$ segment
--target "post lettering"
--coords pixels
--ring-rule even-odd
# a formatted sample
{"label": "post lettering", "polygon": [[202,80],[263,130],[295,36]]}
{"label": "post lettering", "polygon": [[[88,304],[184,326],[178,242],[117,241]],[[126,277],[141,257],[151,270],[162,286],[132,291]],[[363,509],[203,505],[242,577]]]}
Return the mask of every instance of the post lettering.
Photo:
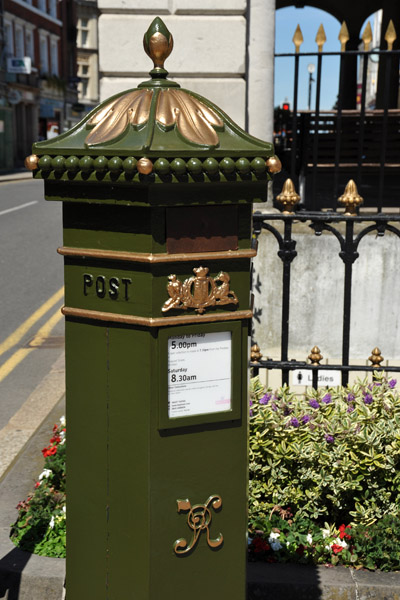
{"label": "post lettering", "polygon": [[119,279],[116,277],[112,277],[109,281],[109,295],[111,299],[116,299],[118,298],[119,288]]}
{"label": "post lettering", "polygon": [[83,289],[85,297],[88,293],[87,288],[92,286],[93,284],[93,276],[90,274],[84,274],[83,277]]}
{"label": "post lettering", "polygon": [[125,300],[127,300],[129,299],[128,290],[128,284],[129,286],[132,282],[133,281],[129,278],[122,278],[122,283],[124,284],[125,288]]}

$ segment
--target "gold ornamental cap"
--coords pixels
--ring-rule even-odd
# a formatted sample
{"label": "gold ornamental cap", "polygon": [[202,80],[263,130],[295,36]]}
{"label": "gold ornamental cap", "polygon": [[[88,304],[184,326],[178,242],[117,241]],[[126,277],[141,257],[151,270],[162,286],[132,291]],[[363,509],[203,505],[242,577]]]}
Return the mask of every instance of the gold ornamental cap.
{"label": "gold ornamental cap", "polygon": [[55,138],[34,144],[33,153],[37,158],[28,160],[28,168],[33,168],[34,175],[59,180],[71,181],[82,178],[86,182],[92,181],[129,182],[207,182],[214,181],[231,182],[267,180],[280,169],[280,162],[274,155],[272,144],[251,136],[230,119],[224,111],[207,99],[189,90],[182,89],[178,83],[167,78],[168,74],[164,67],[164,63],[173,50],[174,42],[172,35],[161,18],[155,17],[144,35],[143,42],[144,50],[153,62],[150,79],[141,83],[138,87],[118,94],[104,101],[87,115],[71,130]]}

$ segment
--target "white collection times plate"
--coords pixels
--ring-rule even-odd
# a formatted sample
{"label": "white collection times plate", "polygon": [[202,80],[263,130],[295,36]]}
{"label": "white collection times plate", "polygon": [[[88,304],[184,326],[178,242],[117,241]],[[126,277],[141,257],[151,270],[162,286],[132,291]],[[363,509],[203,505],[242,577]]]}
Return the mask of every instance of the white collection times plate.
{"label": "white collection times plate", "polygon": [[168,418],[175,418],[229,411],[232,405],[231,396],[232,340],[232,332],[217,332],[213,333],[190,334],[168,338]]}

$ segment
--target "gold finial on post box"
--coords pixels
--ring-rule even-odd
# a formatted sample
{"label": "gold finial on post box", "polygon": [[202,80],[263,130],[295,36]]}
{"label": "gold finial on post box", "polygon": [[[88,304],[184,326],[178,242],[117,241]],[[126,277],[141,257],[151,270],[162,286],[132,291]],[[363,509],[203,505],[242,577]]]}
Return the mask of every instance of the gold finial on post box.
{"label": "gold finial on post box", "polygon": [[308,358],[311,362],[312,365],[320,365],[320,361],[324,358],[323,357],[318,346],[314,346],[311,350],[310,354]]}
{"label": "gold finial on post box", "polygon": [[173,37],[164,23],[158,16],[152,22],[144,36],[143,41],[144,50],[153,61],[155,70],[159,72],[164,70],[164,63],[172,51],[173,47]]}
{"label": "gold finial on post box", "polygon": [[350,179],[346,186],[345,190],[343,195],[338,198],[338,203],[342,204],[345,208],[345,215],[356,215],[356,209],[363,203],[363,199],[358,193],[357,187],[354,180]]}
{"label": "gold finial on post box", "polygon": [[296,191],[292,180],[289,177],[284,183],[281,193],[277,196],[276,200],[282,204],[283,208],[283,214],[289,214],[293,213],[293,209],[300,200],[300,196],[298,195]]}

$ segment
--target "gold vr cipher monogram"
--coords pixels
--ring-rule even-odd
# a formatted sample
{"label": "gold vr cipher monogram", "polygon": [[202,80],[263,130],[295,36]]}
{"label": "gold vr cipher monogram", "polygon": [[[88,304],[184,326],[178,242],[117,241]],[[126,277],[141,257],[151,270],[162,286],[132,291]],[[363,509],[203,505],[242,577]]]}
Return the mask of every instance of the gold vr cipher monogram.
{"label": "gold vr cipher monogram", "polygon": [[112,277],[108,278],[102,275],[97,276],[96,279],[91,273],[85,273],[83,276],[83,291],[84,295],[94,294],[99,298],[105,298],[107,295],[110,299],[115,300],[121,298],[128,302],[129,299],[129,286],[133,283],[130,278],[125,278]]}

